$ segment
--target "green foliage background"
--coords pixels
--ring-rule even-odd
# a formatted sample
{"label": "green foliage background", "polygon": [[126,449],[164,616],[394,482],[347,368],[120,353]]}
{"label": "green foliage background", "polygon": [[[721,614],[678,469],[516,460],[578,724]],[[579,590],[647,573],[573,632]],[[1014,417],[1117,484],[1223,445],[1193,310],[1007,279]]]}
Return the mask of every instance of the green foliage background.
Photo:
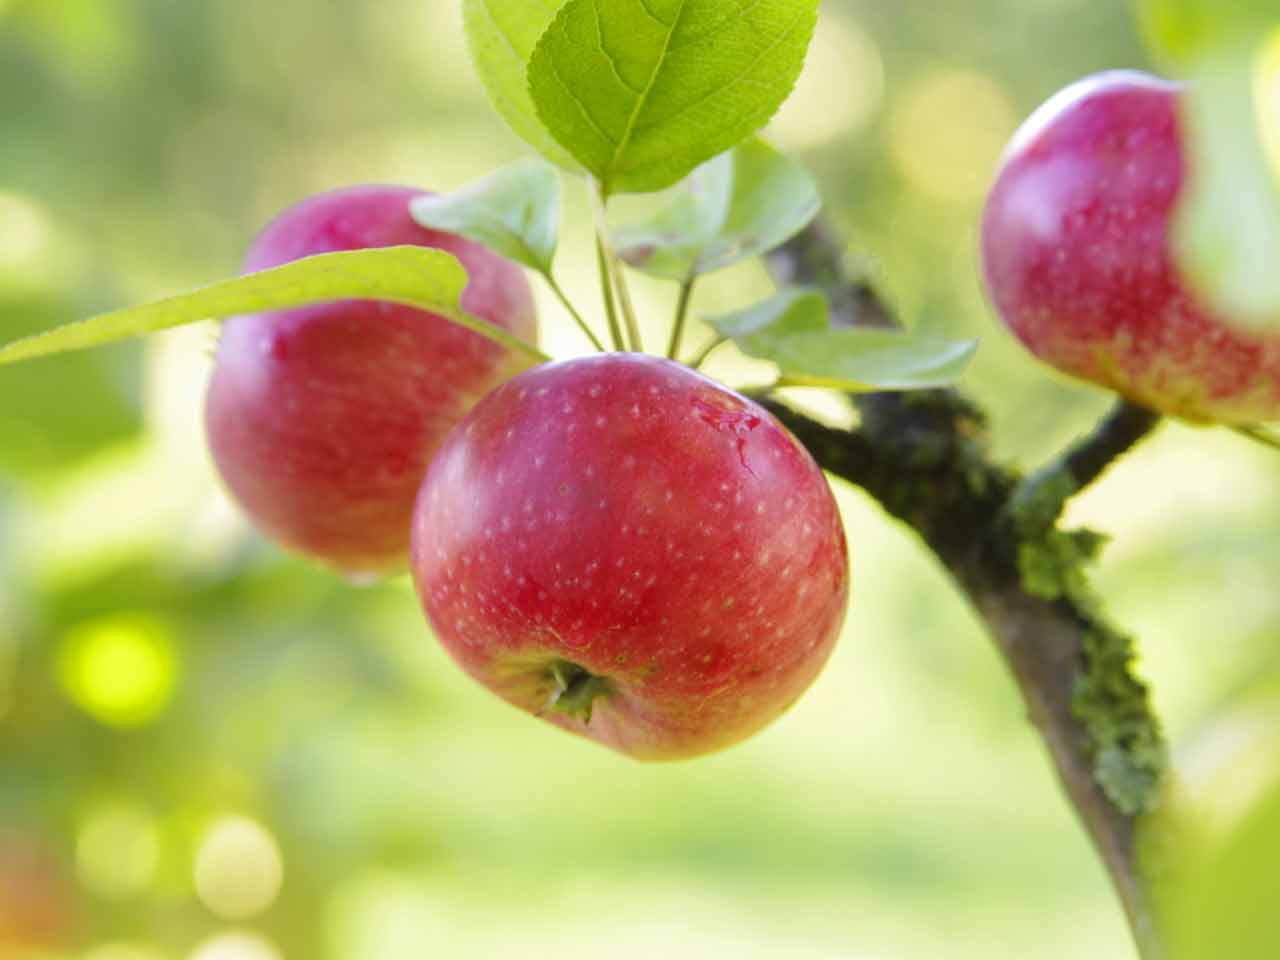
{"label": "green foliage background", "polygon": [[[0,956],[144,960],[263,960],[361,960],[579,955],[874,960],[1132,958],[1120,913],[987,641],[934,562],[857,491],[840,489],[852,553],[854,597],[845,637],[825,675],[785,720],[745,745],[697,763],[641,767],[524,718],[465,681],[433,643],[404,580],[358,589],[255,538],[223,498],[203,448],[200,399],[216,332],[211,326],[0,372],[0,912],[46,887],[58,921],[41,949],[0,944]],[[520,155],[522,147],[491,110],[470,65],[453,0],[276,0],[0,0],[0,339],[231,276],[252,234],[278,210],[313,191],[369,180],[453,189]],[[1085,0],[979,0],[964,4],[826,0],[802,85],[768,133],[813,168],[855,258],[918,330],[984,340],[965,386],[992,409],[1000,455],[1032,466],[1090,423],[1108,399],[1036,368],[992,321],[977,283],[976,220],[1000,148],[1019,120],[1053,90],[1094,69],[1145,64],[1127,9]],[[1280,506],[1275,455],[1229,434],[1170,425],[1072,507],[1071,517],[1114,535],[1097,575],[1118,622],[1135,632],[1175,743],[1184,742],[1259,675],[1274,674],[1280,649]],[[277,841],[285,881],[265,913],[219,917],[192,879],[210,825],[231,814],[256,819]],[[586,199],[571,188],[560,265],[572,297],[595,314]],[[705,283],[696,314],[723,313],[770,289],[758,265],[741,265]],[[649,347],[658,348],[671,305],[668,287],[635,279]],[[540,290],[549,352],[581,352],[581,337]],[[115,629],[134,645],[85,665],[83,636]],[[759,370],[726,349],[710,372],[742,383]],[[105,862],[92,827],[119,810]],[[261,939],[224,940],[215,955],[207,943],[234,928]],[[649,200],[625,198],[622,212],[642,215]]]}

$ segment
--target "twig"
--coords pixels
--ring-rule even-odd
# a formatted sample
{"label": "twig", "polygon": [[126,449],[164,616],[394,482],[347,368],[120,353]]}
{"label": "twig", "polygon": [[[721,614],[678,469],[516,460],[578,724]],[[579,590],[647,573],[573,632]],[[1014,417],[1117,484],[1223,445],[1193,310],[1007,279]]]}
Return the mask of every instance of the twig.
{"label": "twig", "polygon": [[688,312],[695,280],[695,276],[689,276],[680,285],[675,317],[666,354],[669,359],[677,359],[678,354],[687,320]]}
{"label": "twig", "polygon": [[626,335],[626,348],[634,352],[644,352],[634,309],[627,283],[609,235],[606,214],[607,197],[600,182],[593,179],[589,182],[594,214],[598,256],[606,282],[615,292]]}
{"label": "twig", "polygon": [[608,264],[608,255],[602,238],[597,232],[596,239],[597,264],[601,284],[602,296],[612,344],[616,351],[623,351],[627,349],[619,322],[614,296],[612,277]]}
{"label": "twig", "polygon": [[1049,529],[1058,519],[1067,500],[1094,482],[1111,464],[1154,430],[1160,422],[1160,415],[1122,399],[1117,400],[1108,415],[1088,434],[1051,462],[1024,479],[1010,500],[1014,521],[1041,530]]}
{"label": "twig", "polygon": [[598,352],[606,352],[604,346],[590,326],[573,305],[559,284],[554,278],[550,272],[545,272],[543,276],[550,288],[580,329]]}
{"label": "twig", "polygon": [[1238,425],[1230,428],[1235,432],[1257,443],[1275,450],[1280,450],[1280,435],[1270,432],[1261,426],[1252,424]]}
{"label": "twig", "polygon": [[716,335],[692,358],[686,364],[694,369],[699,369],[706,361],[715,350],[728,341],[726,337]]}
{"label": "twig", "polygon": [[1078,490],[1082,490],[1094,481],[1118,458],[1154,430],[1161,419],[1157,413],[1123,400],[1118,400],[1112,410],[1093,432],[1070,449],[1062,461],[1062,467],[1072,477]]}

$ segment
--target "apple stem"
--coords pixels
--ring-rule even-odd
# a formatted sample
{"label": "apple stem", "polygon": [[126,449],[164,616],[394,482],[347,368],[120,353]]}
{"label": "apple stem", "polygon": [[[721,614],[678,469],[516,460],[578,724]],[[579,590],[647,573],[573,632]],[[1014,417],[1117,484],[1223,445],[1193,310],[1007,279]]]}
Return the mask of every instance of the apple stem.
{"label": "apple stem", "polygon": [[599,696],[607,694],[611,689],[611,683],[605,678],[594,674],[577,664],[562,660],[555,660],[549,668],[555,687],[544,710],[568,715],[589,724],[591,719],[594,700]]}
{"label": "apple stem", "polygon": [[580,313],[575,308],[551,273],[547,270],[543,276],[548,285],[575,322],[597,351],[606,353],[606,348]]}
{"label": "apple stem", "polygon": [[709,342],[689,361],[688,365],[694,369],[700,369],[712,353],[719,347],[726,342],[728,338],[717,335]]}
{"label": "apple stem", "polygon": [[613,289],[607,262],[607,256],[602,239],[597,233],[596,242],[597,259],[602,288],[602,295],[612,343],[616,351],[625,351],[626,347],[623,338],[613,294]]}
{"label": "apple stem", "polygon": [[668,359],[676,360],[686,324],[694,284],[696,278],[691,275],[681,282],[674,323],[666,355]]}
{"label": "apple stem", "polygon": [[1009,518],[1017,527],[1037,536],[1052,528],[1062,514],[1067,501],[1090,485],[1118,459],[1151,434],[1161,423],[1161,415],[1121,398],[1116,399],[1112,408],[1090,433],[1074,443],[1056,459],[1018,482],[1009,501]]}
{"label": "apple stem", "polygon": [[1236,425],[1230,428],[1235,432],[1263,446],[1276,450],[1280,450],[1280,436],[1271,433],[1259,425]]}
{"label": "apple stem", "polygon": [[[640,336],[634,308],[626,281],[609,236],[606,215],[607,197],[603,185],[593,178],[590,186],[596,230],[597,252],[606,293],[606,307],[613,300],[611,291],[616,291],[618,305],[626,333],[626,349],[635,352],[644,352]],[[615,336],[615,341],[621,341],[621,336]],[[612,322],[616,324],[616,317]]]}

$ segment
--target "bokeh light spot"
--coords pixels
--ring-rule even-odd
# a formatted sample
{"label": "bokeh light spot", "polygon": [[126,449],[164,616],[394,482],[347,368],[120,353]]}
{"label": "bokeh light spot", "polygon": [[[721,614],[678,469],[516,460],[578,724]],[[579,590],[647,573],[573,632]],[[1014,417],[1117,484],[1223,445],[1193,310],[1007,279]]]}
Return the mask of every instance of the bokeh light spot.
{"label": "bokeh light spot", "polygon": [[137,896],[148,888],[154,879],[160,855],[159,831],[154,818],[144,810],[132,803],[116,802],[99,807],[92,812],[79,831],[76,842],[76,866],[78,878],[89,891],[103,899],[117,901]]}
{"label": "bokeh light spot", "polygon": [[269,831],[255,821],[242,817],[227,817],[216,822],[204,835],[196,855],[194,881],[197,895],[210,911],[225,919],[240,920],[256,915],[267,909],[278,895],[283,879],[283,864],[278,844]]}
{"label": "bokeh light spot", "polygon": [[871,122],[882,103],[884,91],[884,67],[879,48],[874,40],[860,25],[846,17],[824,9],[811,45],[804,70],[791,96],[767,128],[766,135],[784,149],[795,150],[816,147],[834,140],[855,136]]}
{"label": "bokeh light spot", "polygon": [[898,169],[917,189],[938,199],[964,202],[981,199],[994,176],[997,161],[1016,124],[1016,111],[1007,93],[989,77],[971,70],[937,67],[928,69],[907,83],[893,104],[889,132],[891,153]]}
{"label": "bokeh light spot", "polygon": [[189,960],[282,960],[281,954],[271,942],[256,934],[244,932],[229,932],[217,936],[203,942],[189,955]]}
{"label": "bokeh light spot", "polygon": [[44,209],[32,200],[14,193],[0,192],[0,264],[6,273],[18,276],[31,270],[39,270],[50,255],[53,235],[52,225]]}
{"label": "bokeh light spot", "polygon": [[59,678],[65,692],[74,703],[101,723],[115,727],[133,727],[143,725],[155,718],[170,703],[176,682],[178,666],[172,627],[149,615],[128,614],[110,616],[85,622],[71,629],[62,637],[58,659]]}

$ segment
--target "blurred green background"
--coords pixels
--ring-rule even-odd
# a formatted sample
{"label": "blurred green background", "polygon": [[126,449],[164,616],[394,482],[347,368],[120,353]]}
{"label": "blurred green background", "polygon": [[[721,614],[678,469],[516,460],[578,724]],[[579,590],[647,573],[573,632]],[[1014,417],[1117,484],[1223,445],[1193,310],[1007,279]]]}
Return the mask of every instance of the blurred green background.
{"label": "blurred green background", "polygon": [[[204,449],[200,404],[216,330],[208,326],[0,372],[0,957],[4,960],[379,960],[580,956],[838,960],[1131,960],[1134,954],[1105,878],[1058,790],[1001,662],[936,563],[857,490],[839,489],[852,553],[855,595],[843,640],[824,676],[785,719],[741,747],[694,763],[642,767],[523,717],[464,679],[430,638],[405,579],[359,589],[256,538],[222,494]],[[491,111],[469,67],[455,0],[183,0],[0,0],[0,339],[233,275],[250,237],[276,212],[311,192],[370,180],[451,189],[524,152]],[[768,132],[813,168],[854,257],[914,326],[984,338],[966,387],[992,409],[999,455],[1032,466],[1090,424],[1108,398],[1038,369],[994,322],[982,300],[975,260],[976,219],[1000,149],[1019,121],[1046,95],[1089,71],[1145,63],[1125,6],[1093,0],[975,0],[962,4],[827,0],[802,84]],[[1169,425],[1071,507],[1071,517],[1114,535],[1097,577],[1117,621],[1141,637],[1142,665],[1176,744],[1188,740],[1221,706],[1280,663],[1280,460],[1230,433]],[[585,200],[572,189],[560,268],[575,300],[595,305]],[[716,313],[769,288],[758,265],[706,282],[694,309]],[[548,350],[569,356],[584,343],[540,290]],[[635,281],[653,345],[672,303],[669,289]],[[754,371],[725,349],[710,372],[740,383]]]}

